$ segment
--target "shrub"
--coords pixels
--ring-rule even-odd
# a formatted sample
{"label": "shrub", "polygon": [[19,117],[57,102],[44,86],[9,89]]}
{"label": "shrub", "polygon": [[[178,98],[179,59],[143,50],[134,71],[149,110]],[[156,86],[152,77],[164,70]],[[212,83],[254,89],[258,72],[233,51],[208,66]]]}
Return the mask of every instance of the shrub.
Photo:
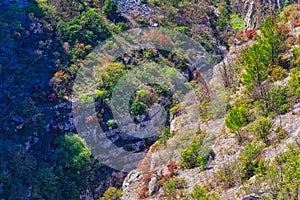
{"label": "shrub", "polygon": [[174,28],[174,30],[182,33],[188,35],[190,35],[190,28],[186,26],[178,26]]}
{"label": "shrub", "polygon": [[171,136],[171,134],[169,130],[167,129],[169,128],[164,127],[160,136],[159,135],[159,140],[161,143],[165,143]]}
{"label": "shrub", "polygon": [[269,92],[268,98],[269,108],[269,113],[282,114],[286,113],[289,109],[290,107],[288,89],[284,87],[279,86],[279,87],[271,89]]}
{"label": "shrub", "polygon": [[181,151],[182,163],[184,167],[189,169],[191,168],[198,167],[202,170],[204,169],[209,159],[214,157],[214,152],[210,149],[206,147],[203,146],[203,139],[205,135],[204,136],[202,132],[202,135],[199,135],[195,136],[194,140],[187,149],[185,149]]}
{"label": "shrub", "polygon": [[182,197],[183,195],[184,190],[183,190],[187,185],[186,181],[182,178],[172,177],[174,178],[172,178],[164,183],[163,187],[164,193],[170,197],[176,198],[178,196]]}
{"label": "shrub", "polygon": [[105,2],[102,8],[102,10],[105,14],[110,15],[116,12],[117,8],[117,6],[114,0],[105,0]]}
{"label": "shrub", "polygon": [[113,62],[115,63],[109,63],[107,67],[103,73],[102,74],[99,80],[101,89],[103,89],[107,90],[110,94],[114,91],[115,87],[119,80],[126,72],[125,65],[124,67],[123,63],[117,62]]}
{"label": "shrub", "polygon": [[188,196],[193,200],[218,200],[221,198],[217,197],[214,193],[209,193],[209,191],[205,188],[198,185],[196,185],[193,190],[193,192]]}
{"label": "shrub", "polygon": [[141,102],[135,102],[137,101],[133,102],[130,109],[132,115],[133,114],[135,116],[144,114],[147,108],[147,105],[145,103]]}
{"label": "shrub", "polygon": [[82,104],[90,104],[94,102],[94,98],[91,96],[89,96],[84,94],[79,96],[80,102]]}
{"label": "shrub", "polygon": [[250,39],[252,39],[255,35],[256,37],[257,33],[256,30],[246,30],[245,32],[245,36]]}
{"label": "shrub", "polygon": [[149,189],[147,185],[143,185],[138,191],[138,197],[141,199],[143,199],[149,196]]}
{"label": "shrub", "polygon": [[31,3],[23,7],[24,11],[29,14],[32,13],[33,13],[35,17],[40,18],[44,17],[45,14],[44,13],[42,9],[35,3]]}
{"label": "shrub", "polygon": [[175,162],[171,161],[170,161],[167,166],[168,170],[172,175],[175,174],[178,168]]}
{"label": "shrub", "polygon": [[78,16],[73,18],[69,21],[62,23],[59,27],[62,33],[62,36],[63,40],[68,42],[72,45],[76,43],[76,41],[86,44],[95,45],[95,42],[99,42],[102,41],[111,35],[111,34],[106,25],[103,16],[96,11],[96,9],[89,9],[88,11],[84,12],[83,12]]}
{"label": "shrub", "polygon": [[197,160],[198,154],[200,150],[202,141],[201,140],[199,137],[200,136],[196,136],[190,146],[186,149],[181,151],[181,156],[183,160],[183,166],[188,169],[193,168],[198,166]]}
{"label": "shrub", "polygon": [[261,139],[262,139],[266,144],[268,140],[268,136],[272,127],[272,120],[269,118],[264,117],[260,116],[255,120],[256,121],[250,123],[247,127],[250,132],[256,136],[257,136]]}
{"label": "shrub", "polygon": [[98,200],[120,200],[122,195],[122,190],[120,189],[118,189],[114,187],[109,187],[105,192],[103,196],[104,197],[102,197]]}
{"label": "shrub", "polygon": [[239,29],[243,29],[244,28],[244,24],[242,19],[241,19],[239,15],[234,13],[235,14],[233,14],[230,16],[231,20],[230,22],[233,28],[239,30]]}
{"label": "shrub", "polygon": [[275,68],[274,66],[271,72],[271,80],[274,81],[282,80],[282,79],[287,77],[288,75],[287,71],[280,66],[276,66]]}
{"label": "shrub", "polygon": [[241,141],[240,129],[247,123],[247,116],[249,111],[248,110],[244,105],[240,105],[242,106],[234,107],[230,110],[229,111],[225,121],[226,126],[233,132],[236,132],[238,136],[239,141]]}
{"label": "shrub", "polygon": [[55,171],[59,178],[58,188],[63,188],[62,197],[58,199],[78,199],[80,192],[88,188],[88,175],[92,162],[91,157],[91,153],[87,147],[86,142],[77,135],[64,135],[56,138],[54,142],[54,146],[57,150],[56,152],[57,162],[56,166]]}
{"label": "shrub", "polygon": [[242,180],[247,180],[253,176],[254,175],[262,171],[263,165],[263,161],[260,157],[261,150],[263,149],[264,145],[252,144],[248,145],[247,145],[244,150],[240,156],[242,171]]}
{"label": "shrub", "polygon": [[300,167],[300,152],[298,147],[297,149],[294,145],[290,145],[288,151],[276,157],[274,162],[268,166],[266,175],[263,177],[268,183],[272,187],[270,192],[273,198],[278,199],[299,199],[299,195],[300,173],[299,175]]}
{"label": "shrub", "polygon": [[58,153],[60,157],[59,163],[63,166],[67,168],[72,168],[75,170],[74,171],[87,169],[88,165],[91,164],[91,157],[90,159],[91,154],[88,149],[86,143],[77,135],[65,135],[58,138],[55,143],[58,145]]}
{"label": "shrub", "polygon": [[288,82],[290,89],[291,87],[291,92],[295,95],[299,95],[300,93],[300,68],[293,68],[291,71],[291,72],[290,78]]}
{"label": "shrub", "polygon": [[95,98],[103,98],[109,93],[105,90],[103,90],[99,89],[101,90],[96,90],[95,94]]}
{"label": "shrub", "polygon": [[292,50],[293,56],[293,58],[292,63],[294,67],[300,67],[300,47],[296,47]]}
{"label": "shrub", "polygon": [[116,128],[117,124],[117,121],[115,119],[111,119],[107,121],[107,125],[108,125],[110,129]]}
{"label": "shrub", "polygon": [[127,26],[129,25],[123,22],[119,22],[117,23],[116,24],[116,25],[113,29],[113,30],[115,33],[119,33],[128,29],[129,26]]}
{"label": "shrub", "polygon": [[242,183],[241,174],[241,169],[237,163],[236,162],[232,162],[228,164],[227,164],[222,167],[221,167],[220,171],[216,172],[216,177],[218,181],[220,181],[222,187],[226,190]]}
{"label": "shrub", "polygon": [[169,110],[171,111],[169,111],[171,115],[175,115],[179,113],[182,109],[180,104],[179,103],[175,105]]}

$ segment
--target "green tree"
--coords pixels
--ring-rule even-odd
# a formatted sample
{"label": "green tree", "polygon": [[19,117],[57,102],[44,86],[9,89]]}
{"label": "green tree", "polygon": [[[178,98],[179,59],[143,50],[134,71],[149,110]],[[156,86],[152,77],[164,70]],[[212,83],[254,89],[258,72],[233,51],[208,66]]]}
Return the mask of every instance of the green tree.
{"label": "green tree", "polygon": [[263,36],[262,40],[258,42],[263,43],[265,43],[266,42],[269,46],[270,55],[272,64],[275,64],[277,60],[279,53],[280,52],[284,50],[285,45],[284,39],[284,35],[283,31],[279,29],[275,19],[269,17],[265,22],[260,29]]}
{"label": "green tree", "polygon": [[193,141],[188,148],[181,151],[182,163],[184,167],[190,169],[190,168],[199,167],[201,171],[202,170],[204,169],[210,157],[214,157],[214,153],[212,149],[208,148],[208,147],[203,145],[203,141],[205,134],[201,133],[201,135],[196,135]]}
{"label": "green tree", "polygon": [[58,177],[56,176],[51,168],[41,168],[43,169],[39,169],[34,173],[35,177],[35,182],[33,185],[32,199],[45,199],[54,200],[59,198],[60,196],[60,192],[58,192],[58,187],[57,189],[58,181]]}
{"label": "green tree", "polygon": [[269,66],[271,62],[269,56],[267,44],[263,44],[259,43],[255,44],[251,47],[249,49],[246,53],[244,53],[242,57],[243,63],[245,67],[246,73],[243,74],[243,80],[245,84],[248,91],[252,92],[256,90],[258,90],[258,97],[262,97],[265,96],[266,91],[264,91],[264,89],[262,85],[263,81],[264,81],[268,78]]}
{"label": "green tree", "polygon": [[114,14],[116,12],[117,8],[117,6],[115,2],[113,1],[115,0],[106,0],[102,8],[102,10],[105,14],[110,15]]}
{"label": "green tree", "polygon": [[62,199],[79,199],[80,192],[88,187],[88,172],[90,168],[91,164],[91,154],[87,147],[85,142],[77,135],[65,135],[59,137],[55,140],[54,144],[57,149],[56,155],[58,156],[57,160],[58,166],[55,172],[60,180],[58,185],[59,191],[60,189],[62,195]]}
{"label": "green tree", "polygon": [[232,132],[236,132],[238,136],[239,141],[241,141],[240,128],[244,126],[247,122],[247,119],[248,111],[245,106],[242,105],[238,107],[233,107],[228,113],[227,117],[225,121],[226,125]]}
{"label": "green tree", "polygon": [[263,149],[264,145],[252,144],[250,144],[246,146],[244,150],[240,156],[240,159],[242,167],[243,175],[242,179],[244,180],[248,180],[250,178],[254,175],[262,171],[263,169],[263,161],[260,157],[261,150]]}
{"label": "green tree", "polygon": [[114,91],[115,87],[119,80],[126,72],[125,67],[122,63],[118,62],[113,62],[115,63],[110,63],[106,69],[102,74],[99,81],[100,83],[100,87],[106,90],[107,90],[108,93],[112,93]]}
{"label": "green tree", "polygon": [[60,137],[59,137],[56,142],[59,146],[58,145],[58,150],[57,152],[59,156],[59,164],[61,164],[64,168],[68,168],[73,170],[77,172],[78,171],[83,171],[88,169],[88,167],[91,163],[91,157],[90,159],[91,154],[87,147],[85,142],[77,135],[65,135]]}
{"label": "green tree", "polygon": [[73,18],[69,21],[62,23],[59,27],[62,33],[62,38],[66,41],[73,45],[77,42],[86,44],[95,45],[95,43],[100,43],[98,42],[102,41],[111,35],[111,34],[107,26],[103,17],[100,13],[98,13],[96,9],[89,9],[88,11],[84,12],[83,12],[78,16]]}

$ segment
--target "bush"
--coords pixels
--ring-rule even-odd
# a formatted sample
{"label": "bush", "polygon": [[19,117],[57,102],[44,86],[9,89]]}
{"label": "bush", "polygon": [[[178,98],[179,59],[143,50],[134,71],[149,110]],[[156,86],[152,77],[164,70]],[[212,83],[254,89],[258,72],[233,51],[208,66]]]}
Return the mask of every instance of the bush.
{"label": "bush", "polygon": [[300,172],[300,153],[299,149],[292,145],[290,145],[288,151],[276,157],[274,162],[267,168],[267,173],[263,177],[266,182],[271,186],[270,192],[273,198],[271,199],[298,199],[299,197]]}
{"label": "bush", "polygon": [[90,104],[94,102],[94,98],[91,96],[86,95],[84,94],[85,95],[80,95],[79,97],[81,105],[82,104]]}
{"label": "bush", "polygon": [[107,94],[108,92],[105,90],[96,90],[95,94],[95,98],[104,98]]}
{"label": "bush", "polygon": [[44,13],[42,9],[35,3],[31,3],[29,4],[24,7],[23,8],[25,12],[29,14],[32,13],[33,13],[35,17],[40,18],[44,17],[45,14]]}
{"label": "bush", "polygon": [[129,25],[123,22],[118,22],[117,24],[116,22],[116,26],[113,28],[113,32],[118,33],[119,33],[128,29],[129,26],[127,26]]}
{"label": "bush", "polygon": [[220,180],[221,185],[223,189],[227,190],[242,183],[241,174],[241,170],[240,166],[236,162],[232,162],[232,163],[227,164],[222,167],[221,167],[220,171],[216,172],[216,177],[219,182]]}
{"label": "bush", "polygon": [[208,156],[203,153],[202,153],[198,155],[197,159],[197,163],[200,169],[203,170],[204,169],[206,165],[208,160]]}
{"label": "bush", "polygon": [[268,136],[272,127],[272,120],[269,118],[264,117],[260,116],[255,120],[255,121],[250,123],[247,127],[247,128],[253,135],[257,136],[261,139],[266,143],[268,142]]}
{"label": "bush", "polygon": [[198,166],[197,160],[198,154],[200,150],[202,141],[200,140],[199,136],[196,136],[194,139],[194,140],[188,148],[182,151],[181,152],[181,156],[183,160],[183,166],[188,169],[193,168]]}
{"label": "bush", "polygon": [[114,187],[109,187],[105,192],[103,196],[104,197],[102,197],[98,200],[120,200],[122,195],[122,190],[120,189],[118,189]]}
{"label": "bush", "polygon": [[203,147],[203,139],[205,135],[204,136],[202,132],[202,135],[199,135],[195,136],[194,140],[188,148],[181,151],[182,163],[184,167],[189,169],[191,168],[198,167],[202,170],[204,169],[206,165],[209,158],[214,158],[214,152],[210,149],[206,147]]}
{"label": "bush", "polygon": [[116,12],[117,8],[117,6],[114,0],[105,0],[105,2],[102,8],[102,10],[105,14],[110,15]]}
{"label": "bush", "polygon": [[237,133],[239,141],[243,140],[242,139],[240,134],[240,130],[247,122],[248,110],[244,105],[240,105],[242,106],[234,107],[230,110],[229,111],[225,121],[226,126],[231,130],[229,131],[235,132]]}
{"label": "bush", "polygon": [[82,139],[77,135],[65,135],[58,138],[55,143],[58,145],[58,151],[57,151],[60,156],[59,159],[59,163],[64,167],[73,169],[75,171],[87,170],[89,165],[91,164],[91,157],[90,159],[91,154],[87,147],[87,146],[83,139]]}
{"label": "bush", "polygon": [[288,75],[287,71],[280,66],[276,66],[275,68],[274,66],[271,72],[271,80],[274,81],[282,80],[282,79],[287,77]]}
{"label": "bush", "polygon": [[115,87],[117,84],[119,80],[126,72],[125,66],[122,63],[118,62],[113,62],[115,63],[110,63],[102,74],[102,75],[99,80],[101,89],[105,89],[110,94],[114,91]]}
{"label": "bush", "polygon": [[137,193],[139,198],[142,199],[143,199],[149,196],[149,189],[147,185],[143,185],[143,187],[142,185],[140,189],[139,189]]}
{"label": "bush", "polygon": [[77,42],[83,43],[86,44],[95,45],[101,41],[102,41],[111,35],[111,34],[106,25],[103,16],[100,14],[94,9],[89,9],[88,11],[84,12],[83,12],[78,16],[73,18],[69,21],[62,23],[59,27],[62,33],[62,36],[63,40],[68,42],[73,45]]}
{"label": "bush", "polygon": [[230,22],[233,28],[239,30],[239,29],[243,29],[244,28],[244,24],[243,21],[238,14],[233,14],[230,16],[231,20]]}
{"label": "bush", "polygon": [[293,56],[293,58],[292,63],[294,67],[300,67],[300,47],[296,47],[292,50]]}
{"label": "bush", "polygon": [[88,188],[88,175],[92,162],[91,157],[91,153],[87,147],[86,142],[77,135],[64,135],[58,137],[54,142],[54,147],[58,150],[56,151],[57,161],[55,171],[59,178],[58,188],[62,188],[59,190],[63,190],[61,199],[79,199],[80,192]]}
{"label": "bush", "polygon": [[171,134],[169,130],[167,129],[169,128],[164,127],[160,136],[159,135],[159,140],[161,143],[165,143],[171,136]]}
{"label": "bush", "polygon": [[300,93],[300,68],[296,67],[291,70],[291,73],[290,78],[288,82],[290,89],[291,87],[291,92],[295,95],[299,95]]}
{"label": "bush", "polygon": [[115,119],[111,119],[107,121],[107,125],[108,125],[110,129],[116,128],[117,124],[117,121]]}
{"label": "bush", "polygon": [[175,115],[179,113],[182,109],[181,105],[179,103],[175,105],[171,108],[170,109],[169,113],[172,115]]}
{"label": "bush", "polygon": [[184,192],[184,189],[187,185],[186,180],[185,182],[184,178],[180,178],[174,177],[164,183],[163,188],[165,194],[172,198],[173,196],[173,199],[177,197],[178,196],[182,197]]}
{"label": "bush", "polygon": [[192,200],[218,200],[221,199],[214,194],[215,193],[210,194],[208,190],[206,188],[196,185],[193,190],[193,192],[189,195]]}
{"label": "bush", "polygon": [[147,105],[145,103],[141,102],[140,102],[134,101],[136,102],[133,102],[130,109],[132,115],[133,114],[135,116],[144,114],[147,108]]}
{"label": "bush", "polygon": [[284,87],[279,86],[279,87],[271,89],[269,92],[268,99],[269,106],[268,111],[269,113],[282,114],[286,113],[289,109],[290,107],[288,89]]}
{"label": "bush", "polygon": [[263,161],[264,160],[260,159],[260,153],[264,146],[265,145],[249,144],[251,145],[247,145],[244,150],[240,156],[241,163],[242,169],[242,180],[246,181],[247,180],[256,174],[262,171],[263,167]]}

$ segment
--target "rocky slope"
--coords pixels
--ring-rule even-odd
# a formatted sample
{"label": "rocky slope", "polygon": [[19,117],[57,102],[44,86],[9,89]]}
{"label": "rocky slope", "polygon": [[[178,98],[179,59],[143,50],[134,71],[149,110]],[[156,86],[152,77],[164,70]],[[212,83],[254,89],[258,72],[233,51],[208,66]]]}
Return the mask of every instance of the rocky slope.
{"label": "rocky slope", "polygon": [[[180,114],[171,119],[170,126],[170,130],[175,135],[164,144],[154,144],[151,148],[144,160],[148,165],[147,170],[140,168],[129,173],[123,184],[123,194],[122,199],[162,199],[171,198],[166,196],[162,181],[167,177],[174,176],[178,178],[184,179],[187,183],[184,188],[184,194],[191,194],[197,185],[213,188],[213,192],[218,194],[220,199],[259,199],[268,196],[267,186],[256,185],[255,182],[258,178],[254,176],[245,184],[227,187],[225,189],[217,184],[216,174],[226,166],[239,162],[240,156],[244,149],[236,140],[236,136],[227,130],[223,118],[206,122],[201,121],[194,117],[190,118],[195,102],[184,101],[183,103],[183,109]],[[296,103],[286,114],[279,115],[274,118],[270,141],[272,141],[276,144],[264,148],[261,154],[261,158],[267,161],[274,161],[275,158],[288,150],[290,145],[295,143],[299,145],[300,139],[299,132],[300,134],[299,124],[300,122],[299,103]],[[187,169],[173,166],[175,163],[179,164],[181,159],[180,152],[189,145],[192,139],[197,133],[199,126],[202,131],[209,133],[214,136],[210,147],[215,155],[209,160],[207,165],[204,170],[199,168]],[[223,65],[234,65],[239,58],[240,52],[254,44],[252,40],[245,42],[240,42],[230,48],[228,53],[224,58],[222,62],[214,67],[217,71],[221,69]],[[300,33],[300,27],[293,27],[290,20],[287,24],[291,30],[289,34],[290,37],[297,37]],[[285,138],[277,142],[279,129],[284,130]],[[289,78],[273,83],[276,85],[285,86]],[[243,92],[241,90],[233,95],[233,99],[238,98]],[[182,196],[176,196],[171,199],[182,199]],[[300,44],[297,42],[294,48]]]}
{"label": "rocky slope", "polygon": [[[105,131],[102,137],[134,152],[149,152],[137,168],[125,178],[126,174],[103,165],[91,156],[84,158],[87,149],[82,141],[76,141],[75,128],[69,98],[56,88],[61,83],[63,89],[67,90],[74,74],[93,45],[98,44],[103,39],[101,33],[115,34],[129,27],[161,26],[183,32],[201,42],[221,63],[215,66],[214,72],[216,76],[210,81],[212,85],[218,83],[218,71],[224,65],[233,65],[239,52],[254,43],[248,38],[240,37],[232,41],[235,45],[229,49],[230,38],[236,34],[230,23],[224,25],[220,19],[231,20],[230,13],[243,13],[245,17],[245,29],[253,29],[260,23],[259,18],[283,6],[286,1],[269,1],[268,3],[255,1],[235,1],[228,4],[224,0],[218,4],[202,1],[198,3],[187,1],[185,5],[175,1],[158,1],[116,0],[120,12],[126,20],[119,24],[109,20],[110,10],[104,15],[99,1],[46,1],[6,0],[0,2],[0,29],[0,90],[5,92],[0,92],[0,136],[1,140],[0,149],[0,197],[11,199],[98,199],[109,186],[121,187],[123,180],[123,199],[160,199],[164,197],[161,179],[175,175],[188,181],[184,193],[190,193],[195,185],[208,184],[214,186],[213,175],[226,164],[237,160],[243,148],[237,144],[234,135],[229,133],[224,126],[224,116],[212,121],[199,120],[197,100],[192,98],[181,103],[179,111],[169,116],[170,131],[173,136],[163,144],[154,143],[148,151],[148,146],[154,142],[152,138],[148,140],[134,138],[122,133],[118,128]],[[299,106],[297,103],[292,110],[275,118],[274,135],[278,127],[284,129],[288,137],[273,147],[265,148],[261,155],[270,161],[278,154],[286,151],[289,142],[298,140],[297,122],[299,121]],[[184,169],[177,162],[181,160],[180,152],[191,144],[192,138],[198,136],[207,131],[205,142],[213,151],[206,168],[199,173],[200,168]],[[240,198],[249,193],[239,186],[224,190],[216,186],[215,191],[219,193],[223,199]],[[288,22],[294,36],[299,36],[299,28],[292,27],[294,22]],[[114,157],[123,156],[117,151],[106,155]],[[74,136],[72,144],[65,140],[70,135]],[[100,119],[106,121],[112,115],[109,113]],[[184,74],[192,79],[192,69]],[[168,63],[177,62],[176,57],[172,60],[169,56]],[[132,63],[137,61],[137,57],[131,56]],[[139,193],[142,185],[145,190],[143,194]],[[283,86],[287,79],[277,83]],[[78,163],[86,169],[78,169]],[[244,91],[241,87],[237,97]],[[131,131],[129,124],[125,129]],[[148,56],[147,52],[139,53]],[[153,56],[157,60],[158,55]],[[98,27],[104,28],[99,31]]]}

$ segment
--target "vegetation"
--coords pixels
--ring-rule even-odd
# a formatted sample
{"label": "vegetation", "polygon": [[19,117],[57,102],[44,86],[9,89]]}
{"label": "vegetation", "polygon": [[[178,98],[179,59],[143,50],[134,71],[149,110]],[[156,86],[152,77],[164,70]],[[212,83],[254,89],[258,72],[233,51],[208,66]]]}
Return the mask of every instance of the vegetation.
{"label": "vegetation", "polygon": [[271,127],[272,129],[272,122],[270,118],[263,117],[259,116],[255,121],[250,123],[247,127],[250,133],[251,133],[257,137],[258,137],[264,141],[266,144],[268,141],[268,135],[270,132]]}
{"label": "vegetation", "polygon": [[183,197],[184,192],[184,188],[185,188],[187,184],[184,178],[179,178],[175,177],[165,182],[163,186],[164,192],[169,198],[178,198]]}
{"label": "vegetation", "polygon": [[226,123],[226,125],[231,131],[236,133],[239,141],[242,141],[242,137],[240,133],[240,129],[247,123],[247,117],[249,113],[249,112],[245,106],[243,105],[242,105],[238,107],[233,107],[233,108],[229,110],[225,123]]}
{"label": "vegetation", "polygon": [[63,40],[68,42],[73,45],[76,43],[83,43],[87,44],[92,45],[98,44],[101,40],[102,41],[109,36],[110,36],[110,32],[107,27],[104,20],[103,16],[100,14],[94,9],[90,9],[89,11],[83,12],[78,16],[73,18],[69,21],[67,21],[63,23],[59,27],[62,33],[62,36]]}
{"label": "vegetation", "polygon": [[205,145],[203,142],[205,135],[205,133],[204,132],[200,132],[200,135],[196,135],[193,141],[188,148],[181,151],[182,163],[183,167],[188,168],[188,169],[198,167],[202,170],[205,168],[207,163],[209,159],[213,159],[214,155],[214,152],[210,149],[206,149],[208,148],[203,145]]}
{"label": "vegetation", "polygon": [[[85,193],[91,193],[94,199],[122,199],[121,182],[124,178],[120,173],[102,164],[93,157],[84,140],[77,135],[72,120],[68,99],[71,99],[71,87],[78,71],[92,49],[110,36],[136,26],[160,26],[183,33],[199,42],[212,56],[211,58],[219,61],[224,58],[229,47],[234,44],[230,52],[236,54],[236,60],[225,62],[221,70],[222,80],[228,100],[228,110],[222,135],[227,139],[233,132],[238,140],[234,162],[226,163],[205,186],[196,186],[191,194],[186,194],[187,183],[185,179],[176,177],[179,170],[199,167],[200,171],[207,170],[216,153],[207,145],[208,139],[205,131],[170,132],[171,120],[186,112],[182,104],[174,100],[168,85],[149,84],[137,89],[131,95],[129,111],[135,121],[143,116],[145,121],[149,120],[150,107],[156,102],[164,106],[169,117],[158,139],[163,145],[158,148],[169,150],[167,140],[177,133],[180,139],[192,135],[193,142],[181,151],[181,164],[169,160],[165,170],[150,172],[151,156],[146,158],[147,164],[141,176],[143,182],[138,194],[141,199],[149,196],[149,184],[153,177],[157,177],[157,187],[163,188],[153,193],[162,193],[168,199],[221,199],[212,190],[219,186],[224,190],[234,187],[253,190],[252,186],[263,190],[267,199],[299,199],[299,176],[300,164],[299,141],[295,138],[295,144],[276,152],[275,159],[267,160],[265,153],[272,150],[287,137],[293,137],[280,119],[289,116],[294,119],[298,111],[292,107],[299,102],[300,88],[300,59],[299,36],[293,34],[300,25],[298,4],[287,6],[287,1],[282,0],[283,13],[274,5],[265,5],[255,2],[255,17],[253,25],[259,25],[251,29],[244,30],[244,1],[237,2],[218,0],[209,1],[167,0],[143,0],[146,8],[150,7],[155,14],[135,13],[136,10],[120,14],[114,1],[37,0],[35,1],[3,1],[0,5],[0,81],[0,111],[0,199],[78,199]],[[212,120],[211,116],[215,114],[209,109],[212,104],[210,89],[204,81],[198,66],[175,53],[151,48],[141,50],[127,51],[125,58],[120,57],[111,62],[103,61],[106,69],[98,81],[98,87],[94,95],[83,95],[78,98],[81,104],[89,104],[96,101],[96,118],[106,132],[117,128],[117,121],[113,118],[110,108],[110,99],[119,81],[129,70],[149,62],[173,67],[165,71],[166,79],[175,75],[175,69],[180,71],[192,84],[196,91],[201,120],[204,124]],[[115,131],[117,140],[111,136],[111,141],[121,148],[136,141],[120,139],[122,135]],[[156,79],[146,68],[139,71],[135,75],[144,80]],[[142,147],[138,151],[147,151],[153,142],[153,138],[145,138]],[[244,44],[248,41],[246,49],[240,51],[239,43]],[[225,151],[231,156],[230,149],[217,149],[218,153]],[[95,116],[84,117],[86,123],[90,122]],[[161,43],[170,41],[168,37],[163,37]],[[177,146],[183,146],[186,141],[182,140]],[[153,70],[154,64],[147,67]],[[222,142],[223,136],[216,141]],[[288,146],[284,142],[280,147]]]}
{"label": "vegetation", "polygon": [[209,192],[206,188],[196,185],[193,190],[193,193],[189,195],[192,198],[190,199],[197,200],[218,200],[221,198],[217,197],[214,193],[209,193]]}
{"label": "vegetation", "polygon": [[122,195],[122,190],[118,189],[114,187],[111,187],[107,189],[104,194],[103,197],[100,198],[100,200],[120,200]]}
{"label": "vegetation", "polygon": [[299,194],[297,191],[299,187],[299,168],[300,164],[299,162],[300,154],[299,147],[293,146],[295,145],[290,145],[288,151],[276,157],[275,162],[267,167],[266,172],[267,172],[263,177],[267,179],[269,184],[271,193],[270,198],[281,199],[297,199]]}

